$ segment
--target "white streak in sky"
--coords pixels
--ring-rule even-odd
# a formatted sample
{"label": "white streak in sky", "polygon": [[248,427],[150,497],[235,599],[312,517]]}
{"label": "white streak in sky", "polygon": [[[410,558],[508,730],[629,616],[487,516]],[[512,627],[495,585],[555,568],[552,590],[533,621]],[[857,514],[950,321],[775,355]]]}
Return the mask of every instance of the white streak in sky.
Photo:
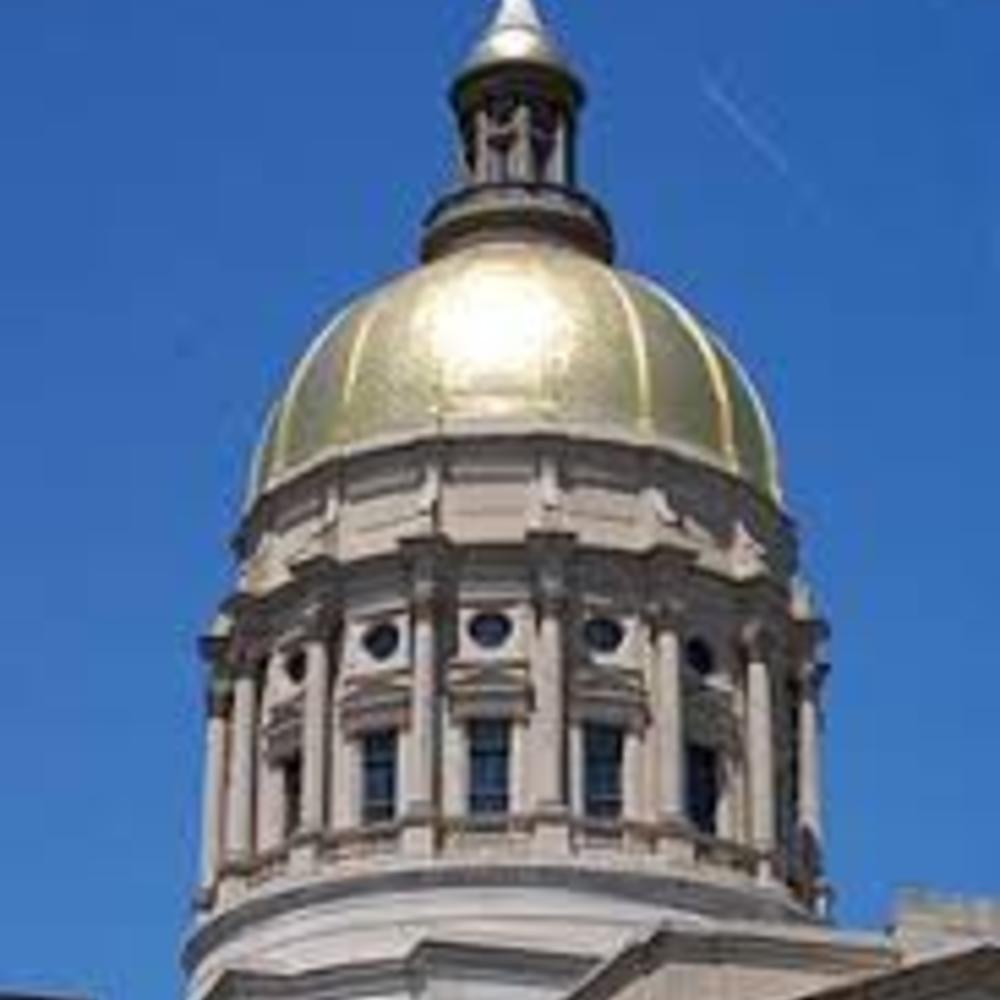
{"label": "white streak in sky", "polygon": [[705,74],[701,83],[703,95],[729,122],[739,134],[774,170],[784,177],[790,179],[794,177],[789,159],[780,147],[763,132],[733,98],[726,92],[718,81]]}
{"label": "white streak in sky", "polygon": [[701,79],[701,91],[706,100],[726,121],[747,144],[776,174],[787,182],[801,201],[816,214],[825,218],[827,214],[823,200],[813,187],[796,174],[789,158],[781,147],[765,132],[724,88],[720,82],[707,73],[703,73]]}

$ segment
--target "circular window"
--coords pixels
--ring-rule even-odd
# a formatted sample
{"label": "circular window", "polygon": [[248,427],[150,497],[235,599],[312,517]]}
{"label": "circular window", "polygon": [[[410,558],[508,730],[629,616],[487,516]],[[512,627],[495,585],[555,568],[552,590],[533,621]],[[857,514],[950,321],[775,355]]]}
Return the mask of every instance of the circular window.
{"label": "circular window", "polygon": [[306,660],[304,654],[300,653],[296,653],[287,661],[285,669],[287,677],[293,684],[298,685],[304,681],[306,673]]}
{"label": "circular window", "polygon": [[395,654],[400,644],[400,633],[398,627],[390,623],[380,623],[369,628],[363,636],[363,644],[368,653],[376,660],[387,660]]}
{"label": "circular window", "polygon": [[468,633],[472,640],[480,646],[487,649],[496,649],[502,647],[511,637],[513,630],[513,623],[507,615],[501,613],[486,612],[475,615],[468,624]]}
{"label": "circular window", "polygon": [[619,622],[610,618],[596,617],[588,620],[584,625],[583,634],[586,645],[595,652],[605,654],[610,654],[619,650],[625,640],[625,629]]}
{"label": "circular window", "polygon": [[701,676],[707,676],[715,671],[715,658],[711,647],[704,639],[694,638],[687,642],[685,650],[685,658],[689,667]]}

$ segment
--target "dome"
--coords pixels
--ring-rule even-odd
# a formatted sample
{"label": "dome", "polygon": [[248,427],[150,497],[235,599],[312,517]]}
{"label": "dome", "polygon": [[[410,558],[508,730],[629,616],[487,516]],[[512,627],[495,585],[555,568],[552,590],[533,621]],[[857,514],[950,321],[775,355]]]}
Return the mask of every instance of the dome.
{"label": "dome", "polygon": [[718,339],[665,291],[644,278],[622,272],[571,249],[534,242],[493,242],[462,249],[406,274],[354,303],[332,320],[305,355],[271,414],[255,463],[251,501],[291,477],[344,450],[454,434],[547,432],[657,446],[735,474],[775,501],[780,497],[775,443],[768,418],[748,378]]}

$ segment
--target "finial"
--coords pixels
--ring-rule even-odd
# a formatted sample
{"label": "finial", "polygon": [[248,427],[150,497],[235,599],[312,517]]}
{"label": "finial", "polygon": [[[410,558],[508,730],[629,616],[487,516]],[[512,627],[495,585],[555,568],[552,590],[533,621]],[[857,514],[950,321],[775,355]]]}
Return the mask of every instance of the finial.
{"label": "finial", "polygon": [[533,0],[500,0],[494,19],[473,52],[462,73],[474,72],[503,63],[531,63],[543,65],[569,73],[569,69],[548,32]]}
{"label": "finial", "polygon": [[526,27],[544,31],[542,21],[533,0],[500,0],[497,12],[493,24],[494,28],[519,27]]}

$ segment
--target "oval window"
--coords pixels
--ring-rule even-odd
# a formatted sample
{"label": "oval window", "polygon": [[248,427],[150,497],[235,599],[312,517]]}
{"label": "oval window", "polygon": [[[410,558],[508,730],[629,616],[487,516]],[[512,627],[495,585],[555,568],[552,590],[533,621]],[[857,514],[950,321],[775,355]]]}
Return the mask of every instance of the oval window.
{"label": "oval window", "polygon": [[390,623],[382,623],[373,626],[366,631],[363,638],[363,644],[368,653],[375,659],[380,661],[388,659],[394,655],[400,646],[400,633],[398,627]]}
{"label": "oval window", "polygon": [[685,648],[685,658],[689,667],[701,676],[707,676],[714,672],[715,666],[715,658],[711,646],[704,640],[700,638],[695,638],[688,641]]}
{"label": "oval window", "polygon": [[501,613],[485,612],[474,616],[468,624],[468,633],[472,640],[480,646],[487,649],[496,649],[502,647],[509,639],[513,632],[513,623],[507,615]]}
{"label": "oval window", "polygon": [[286,663],[285,671],[288,678],[294,685],[299,685],[304,681],[306,673],[306,662],[305,655],[300,652],[292,656]]}
{"label": "oval window", "polygon": [[621,623],[611,618],[597,617],[588,620],[584,625],[583,634],[586,645],[593,651],[603,654],[610,654],[619,650],[625,640],[625,630]]}

